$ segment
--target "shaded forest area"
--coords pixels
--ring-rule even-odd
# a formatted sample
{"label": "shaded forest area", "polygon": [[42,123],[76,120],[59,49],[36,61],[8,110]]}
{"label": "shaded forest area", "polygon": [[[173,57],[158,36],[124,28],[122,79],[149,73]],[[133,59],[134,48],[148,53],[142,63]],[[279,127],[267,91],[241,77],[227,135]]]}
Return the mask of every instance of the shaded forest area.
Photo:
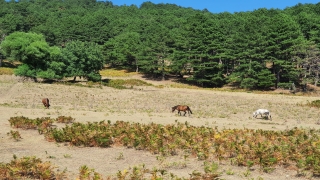
{"label": "shaded forest area", "polygon": [[188,82],[205,87],[221,87],[229,83],[239,88],[254,89],[287,88],[295,88],[293,84],[304,87],[308,84],[318,85],[320,66],[320,3],[314,4],[298,4],[283,10],[262,8],[253,11],[232,13],[225,12],[216,14],[210,12],[205,9],[201,11],[190,8],[185,8],[172,4],[155,4],[151,2],[144,2],[138,7],[134,5],[115,6],[111,1],[81,0],[26,0],[10,1],[0,0],[0,37],[1,59],[18,60],[24,63],[15,70],[16,75],[38,78],[59,79],[66,77],[84,76],[91,80],[99,80],[98,71],[106,64],[112,67],[117,67],[139,72],[163,79],[171,75],[182,77],[186,75]]}

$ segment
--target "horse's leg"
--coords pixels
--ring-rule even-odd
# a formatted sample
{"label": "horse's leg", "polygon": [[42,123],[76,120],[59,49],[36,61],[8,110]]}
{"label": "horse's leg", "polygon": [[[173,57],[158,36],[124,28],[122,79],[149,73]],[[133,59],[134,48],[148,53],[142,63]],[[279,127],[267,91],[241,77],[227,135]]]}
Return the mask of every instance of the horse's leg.
{"label": "horse's leg", "polygon": [[185,110],[184,112],[184,116],[185,116],[187,112]]}

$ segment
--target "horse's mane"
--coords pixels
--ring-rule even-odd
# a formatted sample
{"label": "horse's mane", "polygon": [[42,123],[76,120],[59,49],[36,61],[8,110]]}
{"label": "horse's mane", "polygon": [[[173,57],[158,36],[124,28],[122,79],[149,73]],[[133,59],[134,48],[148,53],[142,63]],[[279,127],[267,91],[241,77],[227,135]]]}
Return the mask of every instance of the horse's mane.
{"label": "horse's mane", "polygon": [[181,105],[177,105],[171,108],[176,108]]}

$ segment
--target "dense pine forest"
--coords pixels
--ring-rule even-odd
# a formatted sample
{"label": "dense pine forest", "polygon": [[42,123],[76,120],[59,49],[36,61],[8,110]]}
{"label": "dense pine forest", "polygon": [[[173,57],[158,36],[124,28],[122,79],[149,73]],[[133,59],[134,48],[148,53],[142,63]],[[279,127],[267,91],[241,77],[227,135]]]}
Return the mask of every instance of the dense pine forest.
{"label": "dense pine forest", "polygon": [[16,60],[22,63],[15,71],[16,75],[36,78],[57,79],[68,77],[85,76],[88,80],[97,81],[101,79],[99,72],[105,65],[109,67],[122,68],[143,73],[155,77],[164,79],[170,76],[185,77],[188,82],[205,87],[221,87],[227,84],[241,88],[252,89],[289,88],[293,85],[304,87],[308,84],[317,85],[319,81],[320,61],[320,4],[298,4],[283,10],[262,8],[253,11],[232,13],[212,13],[205,9],[201,11],[190,8],[184,8],[174,4],[155,4],[151,2],[144,2],[139,7],[134,5],[115,6],[111,1],[81,0],[21,0],[13,1],[0,0],[0,59]]}

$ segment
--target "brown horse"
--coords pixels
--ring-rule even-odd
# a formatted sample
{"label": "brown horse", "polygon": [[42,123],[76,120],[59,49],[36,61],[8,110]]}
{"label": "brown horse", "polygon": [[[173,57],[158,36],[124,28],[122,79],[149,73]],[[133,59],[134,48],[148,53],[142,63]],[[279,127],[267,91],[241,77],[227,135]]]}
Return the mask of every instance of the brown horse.
{"label": "brown horse", "polygon": [[190,108],[188,107],[190,106],[182,105],[178,105],[173,107],[172,106],[172,111],[173,113],[176,109],[177,110],[179,115],[181,116],[181,111],[184,111],[184,117],[188,111],[189,116],[191,112],[192,115],[192,112]]}
{"label": "brown horse", "polygon": [[43,104],[48,110],[50,105],[49,103],[49,99],[47,98],[43,98],[42,101]]}

